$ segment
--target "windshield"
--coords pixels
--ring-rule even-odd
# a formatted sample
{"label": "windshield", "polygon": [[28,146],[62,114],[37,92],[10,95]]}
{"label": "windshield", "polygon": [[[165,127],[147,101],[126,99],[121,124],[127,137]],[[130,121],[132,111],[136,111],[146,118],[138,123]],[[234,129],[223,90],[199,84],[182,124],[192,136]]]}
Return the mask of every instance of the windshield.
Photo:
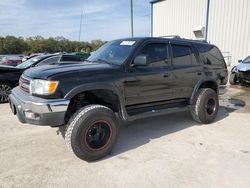
{"label": "windshield", "polygon": [[38,57],[34,57],[30,59],[29,59],[22,63],[16,66],[18,68],[24,69],[29,67],[33,65],[33,64],[39,60],[39,58]]}
{"label": "windshield", "polygon": [[112,64],[119,65],[123,64],[124,62],[130,54],[135,45],[136,41],[113,41],[104,45],[100,48],[86,60],[94,62],[96,61],[100,61]]}
{"label": "windshield", "polygon": [[249,63],[250,65],[250,56],[249,56],[243,60],[242,63],[244,63],[248,64]]}

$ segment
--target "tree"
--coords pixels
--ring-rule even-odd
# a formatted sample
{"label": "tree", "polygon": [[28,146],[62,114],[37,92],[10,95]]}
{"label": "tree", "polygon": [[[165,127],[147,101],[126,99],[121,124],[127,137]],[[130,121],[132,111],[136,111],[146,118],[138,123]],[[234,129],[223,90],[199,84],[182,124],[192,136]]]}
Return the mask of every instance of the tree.
{"label": "tree", "polygon": [[21,37],[7,36],[5,37],[0,37],[0,54],[26,54],[44,52],[52,53],[59,52],[89,52],[94,51],[104,44],[106,42],[104,42],[100,40],[94,40],[90,42],[86,42],[70,41],[62,36],[59,36],[54,38],[50,37],[51,38],[46,39],[41,36],[37,36],[31,37],[25,39]]}

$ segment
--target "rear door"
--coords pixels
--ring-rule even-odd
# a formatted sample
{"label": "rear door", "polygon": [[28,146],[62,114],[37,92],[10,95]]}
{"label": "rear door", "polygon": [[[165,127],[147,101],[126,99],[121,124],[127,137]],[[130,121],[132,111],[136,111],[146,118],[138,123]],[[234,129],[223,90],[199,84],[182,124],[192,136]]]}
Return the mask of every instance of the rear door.
{"label": "rear door", "polygon": [[175,98],[184,99],[188,99],[192,94],[194,88],[197,82],[202,78],[203,74],[203,69],[199,61],[198,56],[196,52],[193,48],[191,44],[187,43],[177,42],[171,42],[172,59],[172,63],[174,71],[173,70],[174,83],[173,94]]}
{"label": "rear door", "polygon": [[172,98],[172,82],[173,80],[171,66],[171,62],[169,54],[169,48],[167,43],[159,42],[151,42],[144,45],[137,53],[135,57],[138,55],[145,55],[149,58],[149,62],[148,66],[134,67],[132,60],[127,76],[125,84],[126,105],[138,104],[168,100]]}

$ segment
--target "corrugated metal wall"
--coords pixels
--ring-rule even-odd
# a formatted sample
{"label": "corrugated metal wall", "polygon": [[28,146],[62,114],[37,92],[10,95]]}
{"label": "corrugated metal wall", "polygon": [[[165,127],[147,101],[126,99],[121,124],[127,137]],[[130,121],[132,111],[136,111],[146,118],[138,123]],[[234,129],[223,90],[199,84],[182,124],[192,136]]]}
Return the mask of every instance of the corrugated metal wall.
{"label": "corrugated metal wall", "polygon": [[[250,54],[250,0],[210,0],[209,28],[208,33],[208,41],[216,45],[224,52],[228,52],[232,57],[231,62],[236,65],[238,59],[241,59]],[[189,38],[194,39],[193,29],[198,26],[205,26],[205,20],[206,0],[166,0],[153,4],[153,36],[178,35],[184,38]]]}

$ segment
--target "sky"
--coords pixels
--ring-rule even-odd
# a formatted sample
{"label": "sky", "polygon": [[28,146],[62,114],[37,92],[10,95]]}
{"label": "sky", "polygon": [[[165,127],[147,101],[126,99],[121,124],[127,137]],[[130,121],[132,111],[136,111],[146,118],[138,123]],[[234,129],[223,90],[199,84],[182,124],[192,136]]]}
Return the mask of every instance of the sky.
{"label": "sky", "polygon": [[[79,40],[79,30],[80,26],[81,10],[83,10],[83,17],[81,37],[81,41],[89,41],[97,39],[106,40],[110,40],[119,38],[128,37],[131,35],[130,19],[130,0],[0,0],[0,36],[5,36],[9,35],[16,36],[21,36],[25,38],[39,35],[46,38],[51,37],[62,36],[71,40]],[[134,32],[135,36],[150,36],[150,0],[134,0]]]}

